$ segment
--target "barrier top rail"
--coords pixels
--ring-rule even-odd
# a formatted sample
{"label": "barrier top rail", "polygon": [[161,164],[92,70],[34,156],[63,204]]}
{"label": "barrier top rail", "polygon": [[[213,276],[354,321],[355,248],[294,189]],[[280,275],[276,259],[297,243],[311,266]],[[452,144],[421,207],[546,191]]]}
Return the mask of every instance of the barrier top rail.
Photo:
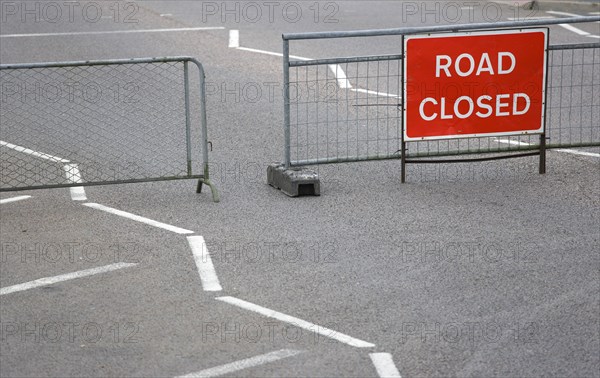
{"label": "barrier top rail", "polygon": [[596,22],[600,21],[600,16],[586,16],[584,17],[575,17],[551,19],[546,19],[522,21],[511,21],[491,23],[480,23],[449,25],[442,25],[418,27],[411,27],[387,29],[356,30],[354,31],[334,31],[302,33],[284,33],[282,36],[283,40],[330,39],[335,38],[362,37],[379,36],[402,35],[425,33],[462,31],[469,30],[511,28],[541,26],[568,23],[581,23]]}
{"label": "barrier top rail", "polygon": [[202,64],[195,58],[188,56],[176,56],[174,57],[160,57],[142,58],[120,59],[93,60],[87,61],[52,62],[30,63],[0,64],[0,69],[18,69],[41,68],[54,68],[80,66],[113,65],[133,64],[154,63],[160,63],[179,62],[186,61],[194,63],[202,69]]}

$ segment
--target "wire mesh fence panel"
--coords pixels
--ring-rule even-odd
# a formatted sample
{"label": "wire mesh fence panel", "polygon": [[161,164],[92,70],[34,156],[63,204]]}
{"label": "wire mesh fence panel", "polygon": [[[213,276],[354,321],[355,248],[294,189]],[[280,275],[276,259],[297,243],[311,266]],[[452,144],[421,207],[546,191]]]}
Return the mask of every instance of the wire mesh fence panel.
{"label": "wire mesh fence panel", "polygon": [[290,152],[292,164],[297,164],[391,158],[398,155],[401,129],[398,90],[401,80],[401,61],[396,59],[371,62],[342,62],[338,64],[328,64],[292,67],[290,74]]}
{"label": "wire mesh fence panel", "polygon": [[[2,67],[0,71],[0,155],[0,189],[9,189],[71,185],[76,183],[95,184],[181,178],[190,178],[194,175],[188,164],[188,147],[196,170],[202,159],[201,129],[197,122],[186,131],[186,91],[184,69],[185,61],[150,61],[142,63],[86,64],[60,66]],[[196,140],[192,149],[188,144],[188,138]]]}
{"label": "wire mesh fence panel", "polygon": [[[397,159],[401,157],[403,76],[403,55],[359,56],[302,61],[289,61],[289,41],[304,41],[308,42],[320,39],[393,36],[405,34],[487,29],[489,25],[464,25],[452,28],[447,27],[415,28],[342,32],[293,33],[284,36],[284,77],[288,79],[285,84],[289,87],[289,103],[284,104],[284,113],[289,111],[289,122],[283,126],[289,131],[286,151],[291,166],[385,159]],[[577,45],[549,46],[545,114],[547,148],[600,146],[600,43],[588,43]],[[407,142],[406,157],[427,157],[540,150],[540,135],[516,135],[416,141]],[[420,90],[455,99],[462,94],[450,93],[453,88],[417,88]],[[556,21],[539,20],[525,23],[521,22],[518,26],[539,26]],[[497,27],[515,27],[518,23],[508,22]],[[569,22],[596,21],[591,16],[588,20],[570,19]]]}
{"label": "wire mesh fence panel", "polygon": [[547,127],[550,146],[560,147],[574,147],[600,144],[600,43],[593,47],[587,46],[555,46],[549,53],[549,75],[547,117]]}

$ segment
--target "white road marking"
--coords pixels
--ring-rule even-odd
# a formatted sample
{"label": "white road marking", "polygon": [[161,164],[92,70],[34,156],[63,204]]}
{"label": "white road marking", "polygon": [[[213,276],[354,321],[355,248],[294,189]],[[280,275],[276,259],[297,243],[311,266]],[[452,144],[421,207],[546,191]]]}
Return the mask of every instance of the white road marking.
{"label": "white road marking", "polygon": [[[570,31],[582,36],[587,36],[593,38],[600,38],[600,36],[593,35],[590,33],[575,27],[569,24],[560,24],[558,25]],[[548,11],[545,13],[564,16],[571,17],[581,17],[583,16],[577,14],[565,12],[557,11]]]}
{"label": "white road marking", "polygon": [[556,17],[548,16],[525,16],[523,17],[508,17],[507,19],[510,21],[519,21],[536,20],[553,19]]}
{"label": "white road marking", "polygon": [[[263,50],[244,47],[237,47],[238,50],[246,51],[251,52],[257,53],[274,56],[283,57],[283,53],[272,52]],[[292,55],[288,56],[292,59],[306,61],[313,60],[311,59]]]}
{"label": "white road marking", "polygon": [[207,248],[206,243],[203,237],[194,235],[194,236],[187,236],[188,243],[192,251],[194,258],[200,277],[204,291],[221,291],[222,289],[220,284],[211,258]]}
{"label": "white road marking", "polygon": [[521,146],[530,146],[531,144],[525,142],[513,140],[505,139],[495,139],[496,142],[505,144]]}
{"label": "white road marking", "polygon": [[588,36],[592,34],[585,31],[572,26],[573,25],[567,24],[557,24],[560,26],[570,31],[582,36]]}
{"label": "white road marking", "polygon": [[[239,50],[257,53],[274,56],[283,57],[282,53],[273,52],[262,50],[250,48],[242,47],[239,46],[239,30],[230,30],[229,48],[230,46]],[[345,89],[353,88],[345,73],[341,66],[332,63],[329,67],[337,81],[340,88]],[[290,54],[289,58],[304,61],[309,61],[314,59],[291,55]]]}
{"label": "white road marking", "polygon": [[230,30],[229,35],[229,48],[239,48],[239,30]]}
{"label": "white road marking", "polygon": [[0,140],[0,146],[4,146],[29,155],[43,159],[55,162],[62,163],[68,163],[71,161],[44,153],[35,151],[30,149]]}
{"label": "white road marking", "polygon": [[154,29],[143,29],[121,30],[99,31],[77,32],[48,33],[13,34],[0,35],[0,38],[9,38],[32,37],[42,37],[65,36],[93,35],[116,34],[146,33],[175,32],[197,31],[216,30],[221,30],[225,27],[191,27],[189,28],[176,28]]}
{"label": "white road marking", "polygon": [[[349,89],[358,92],[371,94],[379,96],[388,97],[401,98],[397,95],[357,88],[353,88],[350,81],[341,66],[336,64],[332,64],[328,66],[332,72],[338,83],[338,86],[342,89]],[[233,47],[239,50],[257,53],[272,56],[283,57],[283,53],[280,53],[262,50],[244,47],[239,47],[239,31],[235,30],[230,30],[230,34],[229,47]],[[291,55],[288,58],[304,61],[309,61],[314,59]],[[237,48],[232,41],[232,32],[237,31]]]}
{"label": "white road marking", "polygon": [[169,17],[174,15],[170,13],[164,13],[159,15],[161,16],[159,17]]}
{"label": "white road marking", "polygon": [[581,15],[572,13],[565,12],[559,11],[546,11],[546,13],[556,15],[558,15],[570,17],[582,17]]}
{"label": "white road marking", "polygon": [[0,204],[4,204],[8,203],[15,202],[27,199],[32,197],[29,195],[22,195],[24,196],[20,196],[3,199],[0,199]]}
{"label": "white road marking", "polygon": [[108,207],[100,204],[94,203],[86,203],[82,205],[92,208],[116,215],[132,220],[146,224],[152,226],[174,232],[180,234],[191,234],[195,232],[188,230],[156,221],[124,211]]}
{"label": "white road marking", "polygon": [[596,153],[581,151],[569,149],[555,149],[554,151],[560,152],[567,153],[584,156],[593,157],[600,157],[600,153]]}
{"label": "white road marking", "polygon": [[374,347],[374,344],[358,339],[352,337],[318,325],[305,321],[301,319],[278,312],[237,298],[228,296],[223,297],[217,297],[216,299],[262,315],[271,318],[294,325],[294,326],[308,330],[315,333],[358,348],[365,348]]}
{"label": "white road marking", "polygon": [[[572,154],[584,156],[595,157],[600,157],[600,153],[595,153],[575,150],[571,149],[554,149],[550,151],[553,151]],[[502,139],[495,139],[496,142],[506,144],[521,146],[530,146],[533,145],[525,142],[523,142],[514,140]]]}
{"label": "white road marking", "polygon": [[392,355],[388,353],[370,353],[369,355],[376,370],[379,377],[400,378],[401,376],[395,365],[393,361]]}
{"label": "white road marking", "polygon": [[89,276],[135,266],[135,263],[121,263],[123,262],[80,271],[56,276],[43,278],[28,282],[3,288],[0,288],[0,295],[4,295],[50,285],[56,283]]}
{"label": "white road marking", "polygon": [[600,12],[590,12],[587,14],[592,15],[600,15]]}
{"label": "white road marking", "polygon": [[338,86],[342,89],[348,89],[352,88],[352,86],[347,78],[345,73],[340,65],[332,64],[330,65],[329,66],[330,70],[332,71],[338,82]]}
{"label": "white road marking", "polygon": [[370,94],[383,97],[389,97],[396,98],[400,99],[401,97],[399,95],[382,92],[373,91],[364,89],[356,88],[350,90],[357,92]]}
{"label": "white road marking", "polygon": [[[67,180],[72,183],[84,183],[79,169],[77,164],[67,164],[62,167],[64,168]],[[71,187],[70,192],[72,200],[77,201],[86,201],[87,197],[85,191],[85,189],[81,186],[77,187]]]}
{"label": "white road marking", "polygon": [[258,366],[300,354],[303,351],[284,349],[261,355],[237,361],[186,375],[177,377],[178,378],[190,378],[211,377],[215,377],[233,373],[245,369]]}

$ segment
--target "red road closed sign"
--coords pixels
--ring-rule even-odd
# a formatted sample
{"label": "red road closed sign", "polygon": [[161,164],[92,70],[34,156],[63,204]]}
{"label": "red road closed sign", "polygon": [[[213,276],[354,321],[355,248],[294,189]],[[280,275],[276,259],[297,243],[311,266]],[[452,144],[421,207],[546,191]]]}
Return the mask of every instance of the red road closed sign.
{"label": "red road closed sign", "polygon": [[547,41],[547,29],[522,29],[513,31],[508,30],[452,34],[423,35],[406,37],[404,43],[405,58],[404,67],[404,136],[406,141],[500,135],[531,134],[544,132],[544,114],[546,79]]}

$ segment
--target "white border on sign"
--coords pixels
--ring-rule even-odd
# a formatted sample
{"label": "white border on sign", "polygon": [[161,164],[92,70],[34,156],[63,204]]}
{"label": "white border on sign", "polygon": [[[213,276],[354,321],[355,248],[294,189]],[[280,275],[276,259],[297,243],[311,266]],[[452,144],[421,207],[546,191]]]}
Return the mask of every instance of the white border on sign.
{"label": "white border on sign", "polygon": [[[404,141],[410,142],[413,141],[420,141],[450,139],[460,139],[478,137],[512,136],[523,135],[537,135],[545,133],[545,121],[547,77],[548,43],[548,28],[524,28],[524,29],[479,31],[471,32],[447,33],[435,33],[415,35],[408,35],[404,37],[404,43],[403,50],[404,54],[403,65],[403,130],[402,130]],[[543,68],[542,97],[543,100],[541,112],[541,124],[540,128],[532,130],[475,134],[445,135],[443,136],[413,137],[409,137],[406,132],[407,128],[406,106],[407,96],[407,44],[410,39],[440,38],[470,36],[509,34],[538,33],[543,33],[545,42]]]}

